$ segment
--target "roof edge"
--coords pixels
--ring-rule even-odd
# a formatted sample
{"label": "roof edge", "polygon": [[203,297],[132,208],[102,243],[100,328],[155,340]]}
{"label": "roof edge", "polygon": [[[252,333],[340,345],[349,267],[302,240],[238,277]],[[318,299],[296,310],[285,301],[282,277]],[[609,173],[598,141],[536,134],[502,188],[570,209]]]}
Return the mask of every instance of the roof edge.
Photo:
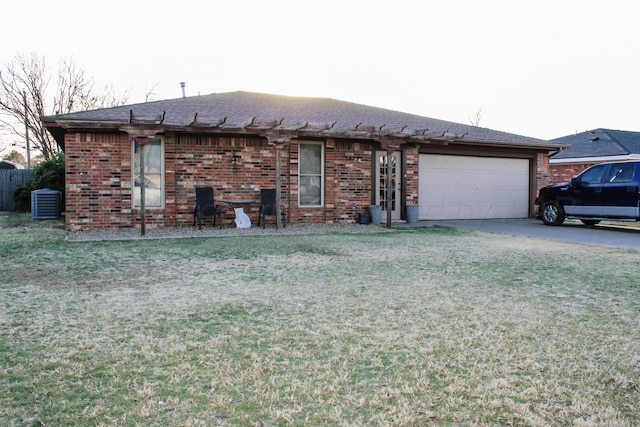
{"label": "roof edge", "polygon": [[474,145],[481,144],[487,146],[492,146],[501,147],[508,146],[512,147],[533,148],[538,149],[541,151],[545,150],[548,151],[562,151],[568,148],[569,146],[565,144],[546,142],[538,143],[518,141],[495,141],[489,140],[467,139],[456,139],[454,142],[461,145]]}
{"label": "roof edge", "polygon": [[556,159],[552,157],[549,159],[549,163],[557,165],[566,164],[573,164],[596,163],[610,162],[625,161],[629,161],[640,160],[640,154],[628,154],[630,155],[609,156],[587,157],[566,158]]}

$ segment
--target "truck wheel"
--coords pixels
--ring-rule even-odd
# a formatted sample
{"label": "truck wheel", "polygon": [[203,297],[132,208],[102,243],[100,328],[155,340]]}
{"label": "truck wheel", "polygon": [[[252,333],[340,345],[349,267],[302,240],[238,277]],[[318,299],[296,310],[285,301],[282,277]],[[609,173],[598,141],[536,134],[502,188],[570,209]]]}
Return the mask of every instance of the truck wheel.
{"label": "truck wheel", "polygon": [[563,207],[557,201],[554,200],[544,203],[542,210],[542,220],[545,225],[560,226],[564,221],[565,217],[565,213]]}

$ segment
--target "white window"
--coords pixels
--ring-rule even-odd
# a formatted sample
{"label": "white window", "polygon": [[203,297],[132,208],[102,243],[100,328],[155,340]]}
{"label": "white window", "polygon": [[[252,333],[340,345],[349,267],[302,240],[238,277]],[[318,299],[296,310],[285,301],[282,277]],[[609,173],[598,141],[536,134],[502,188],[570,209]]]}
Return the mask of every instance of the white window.
{"label": "white window", "polygon": [[324,147],[322,143],[310,142],[300,142],[299,147],[299,206],[323,206],[324,184]]}
{"label": "white window", "polygon": [[145,143],[143,151],[137,142],[132,141],[132,164],[134,165],[133,172],[134,177],[132,187],[132,203],[134,208],[140,208],[141,188],[142,182],[140,164],[141,166],[140,152],[144,152],[145,208],[163,208],[164,200],[164,145],[162,139],[156,139]]}

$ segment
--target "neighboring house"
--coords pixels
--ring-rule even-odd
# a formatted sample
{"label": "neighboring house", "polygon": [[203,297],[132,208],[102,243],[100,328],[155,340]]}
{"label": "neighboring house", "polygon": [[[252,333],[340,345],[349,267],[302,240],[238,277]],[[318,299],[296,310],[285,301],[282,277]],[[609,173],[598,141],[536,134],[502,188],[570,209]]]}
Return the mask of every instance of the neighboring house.
{"label": "neighboring house", "polygon": [[640,132],[623,131],[598,128],[597,129],[555,139],[550,142],[569,146],[566,150],[551,155],[549,160],[550,178],[550,183],[558,183],[567,182],[587,168],[595,164],[614,161],[640,160]]}
{"label": "neighboring house", "polygon": [[[174,99],[42,118],[47,128],[65,151],[66,173],[66,223],[69,230],[150,226],[192,225],[196,187],[212,186],[218,204],[223,199],[253,199],[257,203],[244,207],[253,222],[257,223],[260,188],[279,188],[288,223],[316,222],[325,223],[353,222],[373,204],[384,206],[383,218],[404,219],[407,203],[419,203],[419,219],[488,218],[513,218],[533,216],[533,204],[538,187],[545,184],[548,177],[548,153],[563,146],[533,138],[327,98],[292,97],[246,92],[233,92]],[[141,194],[145,195],[146,214],[141,222]],[[233,210],[225,207],[225,222],[233,217]],[[141,171],[140,152],[144,153],[144,167]]]}

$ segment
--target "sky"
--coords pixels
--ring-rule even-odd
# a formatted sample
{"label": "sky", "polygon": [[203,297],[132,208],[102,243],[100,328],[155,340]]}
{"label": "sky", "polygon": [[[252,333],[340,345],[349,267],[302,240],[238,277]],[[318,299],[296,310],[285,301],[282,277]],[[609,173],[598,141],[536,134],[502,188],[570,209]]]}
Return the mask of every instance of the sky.
{"label": "sky", "polygon": [[16,55],[41,54],[53,71],[62,59],[71,58],[100,87],[111,84],[118,93],[128,92],[130,104],[144,101],[144,93],[153,87],[156,100],[182,97],[181,81],[188,96],[243,90],[297,96],[327,97],[467,124],[479,113],[481,127],[547,140],[597,128],[640,131],[640,0],[397,0],[393,1],[363,0],[237,0],[181,1],[113,0],[109,2],[23,0],[6,2],[0,21],[0,65],[8,64]]}

